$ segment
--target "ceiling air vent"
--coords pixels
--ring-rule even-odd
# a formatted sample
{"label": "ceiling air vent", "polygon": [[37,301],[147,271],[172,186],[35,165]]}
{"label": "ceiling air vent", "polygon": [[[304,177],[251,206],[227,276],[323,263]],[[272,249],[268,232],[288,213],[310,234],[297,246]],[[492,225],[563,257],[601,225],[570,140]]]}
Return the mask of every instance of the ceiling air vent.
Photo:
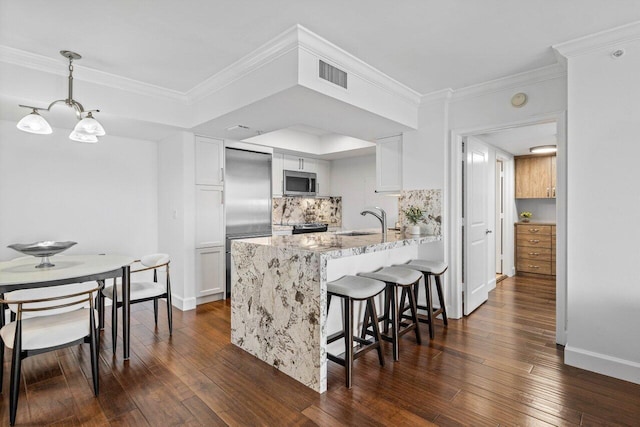
{"label": "ceiling air vent", "polygon": [[337,85],[347,89],[347,73],[319,59],[319,77]]}

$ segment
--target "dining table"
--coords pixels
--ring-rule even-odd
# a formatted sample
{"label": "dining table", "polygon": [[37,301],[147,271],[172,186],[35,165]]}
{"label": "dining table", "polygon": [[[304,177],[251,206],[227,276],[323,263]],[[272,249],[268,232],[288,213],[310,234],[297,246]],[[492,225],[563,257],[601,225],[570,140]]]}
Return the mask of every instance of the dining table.
{"label": "dining table", "polygon": [[[96,281],[104,287],[105,280],[118,277],[122,278],[123,328],[123,352],[124,360],[128,360],[130,356],[130,265],[135,261],[135,257],[113,254],[100,254],[96,255],[59,255],[51,257],[52,267],[42,268],[36,268],[39,259],[31,256],[20,257],[9,261],[0,262],[0,298],[7,292],[16,290],[55,286],[77,283]],[[4,326],[5,316],[0,314],[0,327]]]}

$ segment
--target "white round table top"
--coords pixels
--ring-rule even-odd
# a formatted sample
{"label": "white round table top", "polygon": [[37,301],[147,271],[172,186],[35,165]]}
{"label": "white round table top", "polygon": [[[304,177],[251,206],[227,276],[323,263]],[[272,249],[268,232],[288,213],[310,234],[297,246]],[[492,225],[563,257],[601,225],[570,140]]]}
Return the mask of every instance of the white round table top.
{"label": "white round table top", "polygon": [[4,262],[0,262],[0,286],[21,284],[38,283],[76,278],[109,272],[130,264],[136,260],[133,256],[115,255],[58,255],[50,257],[50,261],[54,264],[54,267],[42,268],[35,268],[40,262],[40,258],[29,256],[25,256]]}

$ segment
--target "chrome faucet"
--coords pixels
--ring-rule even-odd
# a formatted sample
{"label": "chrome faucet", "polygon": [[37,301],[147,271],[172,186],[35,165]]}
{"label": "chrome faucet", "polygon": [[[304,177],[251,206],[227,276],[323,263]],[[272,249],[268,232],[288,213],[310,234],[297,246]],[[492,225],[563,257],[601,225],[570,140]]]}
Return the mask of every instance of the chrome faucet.
{"label": "chrome faucet", "polygon": [[377,218],[380,222],[381,223],[382,231],[383,238],[386,238],[387,234],[387,230],[386,213],[383,208],[378,207],[373,208],[376,209],[381,213],[379,214],[370,210],[365,210],[361,212],[361,215],[365,216],[366,214],[370,214]]}

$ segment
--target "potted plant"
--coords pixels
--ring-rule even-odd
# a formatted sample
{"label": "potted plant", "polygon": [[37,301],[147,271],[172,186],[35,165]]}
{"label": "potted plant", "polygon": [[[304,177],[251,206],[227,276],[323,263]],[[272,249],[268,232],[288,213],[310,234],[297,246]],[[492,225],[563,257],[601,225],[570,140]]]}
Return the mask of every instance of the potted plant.
{"label": "potted plant", "polygon": [[528,211],[525,211],[520,213],[521,220],[526,223],[530,221],[530,219],[533,215],[532,213]]}
{"label": "potted plant", "polygon": [[410,206],[404,213],[407,219],[412,225],[409,229],[409,234],[420,234],[420,227],[418,223],[423,217],[424,213],[420,207],[414,206]]}

